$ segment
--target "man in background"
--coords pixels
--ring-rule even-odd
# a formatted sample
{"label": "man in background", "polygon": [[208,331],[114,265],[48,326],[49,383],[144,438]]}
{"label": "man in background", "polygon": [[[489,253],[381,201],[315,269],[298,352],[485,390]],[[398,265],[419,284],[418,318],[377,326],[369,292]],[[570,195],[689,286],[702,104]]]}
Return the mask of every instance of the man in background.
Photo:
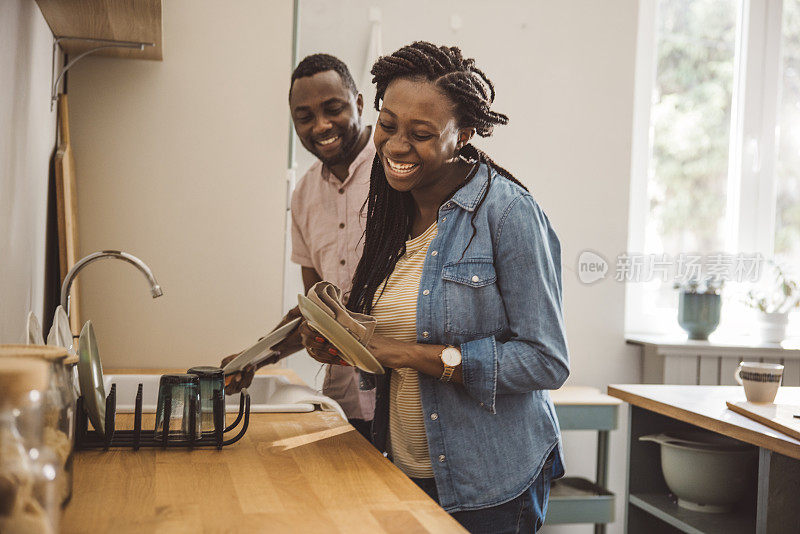
{"label": "man in background", "polygon": [[[362,237],[366,216],[361,217],[361,209],[367,198],[375,149],[371,141],[372,127],[364,125],[362,120],[363,100],[347,67],[342,61],[328,54],[313,54],[303,59],[292,73],[289,94],[290,110],[296,133],[303,146],[318,159],[298,182],[291,201],[292,225],[292,261],[300,265],[305,292],[322,279],[332,282],[348,294],[363,247]],[[358,370],[348,366],[336,355],[316,358],[328,364],[322,392],[339,403],[353,426],[368,439],[374,408],[374,391],[360,391]],[[260,365],[273,363],[303,348],[296,330],[286,340],[275,347],[276,355]],[[233,393],[251,384],[256,368],[250,364],[240,373],[232,375],[226,387],[226,393]],[[281,320],[282,325],[301,314],[295,307]],[[222,360],[223,367],[233,355]]]}

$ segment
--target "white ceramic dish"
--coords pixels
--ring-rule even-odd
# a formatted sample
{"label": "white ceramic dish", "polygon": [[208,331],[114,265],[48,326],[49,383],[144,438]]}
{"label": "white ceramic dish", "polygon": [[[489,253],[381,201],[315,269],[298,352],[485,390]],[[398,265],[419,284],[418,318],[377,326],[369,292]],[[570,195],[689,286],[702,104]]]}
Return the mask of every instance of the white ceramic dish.
{"label": "white ceramic dish", "polygon": [[262,361],[272,353],[271,349],[290,335],[301,322],[301,318],[299,317],[274,330],[255,344],[247,349],[243,351],[232,360],[223,368],[226,375],[229,375],[239,371],[247,365],[251,363],[256,365]]}
{"label": "white ceramic dish", "polygon": [[81,394],[83,397],[88,416],[94,428],[103,436],[105,430],[105,413],[106,393],[104,387],[102,364],[100,358],[96,339],[91,321],[87,321],[82,330],[79,338],[78,369]]}
{"label": "white ceramic dish", "polygon": [[54,316],[53,323],[47,338],[47,345],[66,348],[70,353],[74,354],[73,345],[73,339],[69,324],[69,320],[63,307],[59,305],[56,310]]}
{"label": "white ceramic dish", "polygon": [[298,293],[298,304],[301,312],[311,328],[317,331],[339,350],[340,356],[351,365],[370,373],[379,374],[384,374],[385,370],[382,366],[368,350],[356,340],[356,338],[314,302],[303,295]]}
{"label": "white ceramic dish", "polygon": [[26,344],[33,345],[44,345],[42,329],[37,317],[31,310],[27,315],[26,328]]}
{"label": "white ceramic dish", "polygon": [[[143,413],[155,413],[160,375],[124,375],[104,375],[105,390],[109,391],[112,383],[116,383],[117,413],[134,413],[136,395],[139,382],[143,384]],[[310,412],[316,408],[313,404],[300,403],[294,404],[276,403],[272,400],[279,385],[290,383],[285,376],[263,375],[256,375],[248,391],[251,397],[251,413],[286,412]],[[231,413],[238,413],[240,398],[240,394],[225,396],[226,412]]]}

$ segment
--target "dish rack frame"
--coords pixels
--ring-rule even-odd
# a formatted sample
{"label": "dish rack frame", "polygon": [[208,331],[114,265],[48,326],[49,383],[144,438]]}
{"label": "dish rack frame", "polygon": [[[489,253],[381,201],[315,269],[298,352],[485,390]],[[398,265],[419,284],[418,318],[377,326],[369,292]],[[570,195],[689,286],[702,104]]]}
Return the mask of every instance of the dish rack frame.
{"label": "dish rack frame", "polygon": [[[110,391],[106,398],[105,423],[105,434],[88,428],[88,413],[86,409],[83,396],[79,396],[77,400],[75,423],[75,450],[101,449],[106,451],[112,448],[130,448],[137,452],[141,447],[156,448],[184,448],[215,447],[219,450],[240,440],[248,430],[250,410],[250,396],[245,388],[241,392],[238,415],[232,423],[225,427],[225,414],[224,391],[216,390],[213,397],[213,412],[214,430],[196,434],[197,400],[191,399],[189,424],[190,432],[188,438],[181,438],[170,434],[170,417],[165,417],[163,429],[159,431],[142,429],[142,394],[143,386],[140,382],[136,393],[134,416],[134,428],[130,430],[119,430],[115,429],[116,417],[116,384],[112,384]],[[164,413],[171,414],[171,392],[164,398]],[[225,440],[225,434],[234,432],[238,428],[238,433]]]}

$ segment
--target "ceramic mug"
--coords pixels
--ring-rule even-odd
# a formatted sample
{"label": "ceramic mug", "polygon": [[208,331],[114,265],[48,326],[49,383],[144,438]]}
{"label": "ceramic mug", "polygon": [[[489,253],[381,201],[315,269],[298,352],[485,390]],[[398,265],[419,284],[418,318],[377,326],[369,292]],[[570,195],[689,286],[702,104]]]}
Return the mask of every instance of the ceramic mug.
{"label": "ceramic mug", "polygon": [[780,364],[752,362],[741,362],[734,375],[735,380],[744,387],[746,397],[749,402],[762,403],[772,403],[776,396],[778,390],[781,383],[784,366]]}

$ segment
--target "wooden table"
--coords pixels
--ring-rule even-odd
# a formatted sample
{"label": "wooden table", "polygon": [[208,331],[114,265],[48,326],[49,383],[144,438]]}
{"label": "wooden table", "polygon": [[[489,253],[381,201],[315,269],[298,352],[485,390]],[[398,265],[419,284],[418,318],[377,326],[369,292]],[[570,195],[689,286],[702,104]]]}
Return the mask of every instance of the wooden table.
{"label": "wooden table", "polygon": [[[222,450],[140,450],[82,451],[75,454],[74,496],[62,519],[62,531],[66,533],[131,532],[306,532],[433,533],[466,532],[462,527],[349,425],[333,412],[314,411],[309,413],[279,414],[251,414],[249,429],[241,441]],[[297,383],[300,379],[290,370],[274,370],[267,373],[288,375]],[[143,419],[143,426],[153,425],[152,417]],[[126,425],[125,416],[119,415],[119,427]]]}
{"label": "wooden table", "polygon": [[[628,489],[626,497],[626,532],[635,533],[643,532],[654,533],[672,532],[737,534],[741,533],[778,534],[800,532],[800,442],[755,421],[727,409],[725,402],[745,400],[743,389],[739,386],[609,385],[608,394],[630,403],[628,447]],[[697,430],[697,426],[758,447],[758,482],[751,499],[729,514],[712,514],[689,511],[676,506],[661,475],[659,447],[637,440],[641,436],[669,431]],[[775,403],[800,404],[800,387],[781,387]]]}

